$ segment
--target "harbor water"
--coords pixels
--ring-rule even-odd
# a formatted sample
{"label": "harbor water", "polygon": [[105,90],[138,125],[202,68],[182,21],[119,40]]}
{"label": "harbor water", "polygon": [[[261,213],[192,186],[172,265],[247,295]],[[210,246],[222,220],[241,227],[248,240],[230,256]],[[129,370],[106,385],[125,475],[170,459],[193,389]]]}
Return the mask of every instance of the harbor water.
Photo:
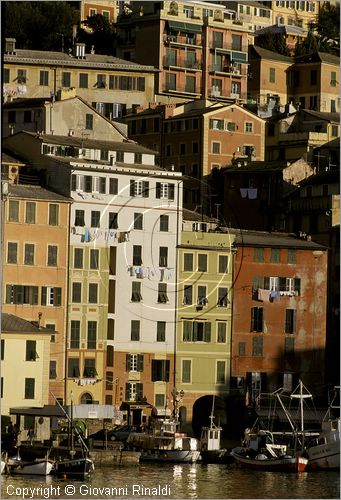
{"label": "harbor water", "polygon": [[83,482],[57,479],[51,476],[44,477],[22,476],[1,476],[1,498],[50,498],[75,498],[117,498],[128,499],[133,498],[208,499],[261,499],[265,498],[292,499],[329,499],[340,498],[340,475],[338,471],[316,471],[297,474],[293,473],[264,472],[252,471],[238,468],[235,464],[228,465],[202,464],[141,464],[134,466],[118,466],[97,468],[89,478]]}

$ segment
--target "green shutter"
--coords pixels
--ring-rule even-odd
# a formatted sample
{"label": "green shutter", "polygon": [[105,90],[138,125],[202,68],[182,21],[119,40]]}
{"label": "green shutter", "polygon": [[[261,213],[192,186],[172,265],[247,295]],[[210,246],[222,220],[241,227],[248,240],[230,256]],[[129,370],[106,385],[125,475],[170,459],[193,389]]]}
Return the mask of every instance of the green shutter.
{"label": "green shutter", "polygon": [[142,372],[143,370],[143,363],[144,359],[143,355],[138,355],[137,360],[137,370],[138,372]]}
{"label": "green shutter", "polygon": [[143,181],[142,184],[142,194],[144,198],[148,198],[149,196],[149,182],[147,181]]}
{"label": "green shutter", "polygon": [[42,287],[41,301],[41,305],[46,305],[47,301],[47,287]]}
{"label": "green shutter", "polygon": [[130,354],[126,354],[126,371],[129,372],[130,370]]}
{"label": "green shutter", "polygon": [[208,322],[204,324],[205,332],[205,342],[210,342],[211,340],[211,324],[212,323]]}

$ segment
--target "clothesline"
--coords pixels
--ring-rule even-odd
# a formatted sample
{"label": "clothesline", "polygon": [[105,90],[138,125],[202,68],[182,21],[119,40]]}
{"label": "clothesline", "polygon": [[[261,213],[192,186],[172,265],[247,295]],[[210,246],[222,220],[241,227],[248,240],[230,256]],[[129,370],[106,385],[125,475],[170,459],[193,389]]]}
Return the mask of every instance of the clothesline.
{"label": "clothesline", "polygon": [[172,279],[172,268],[166,268],[142,266],[128,266],[127,271],[130,276],[142,279],[146,278],[152,281],[168,281]]}

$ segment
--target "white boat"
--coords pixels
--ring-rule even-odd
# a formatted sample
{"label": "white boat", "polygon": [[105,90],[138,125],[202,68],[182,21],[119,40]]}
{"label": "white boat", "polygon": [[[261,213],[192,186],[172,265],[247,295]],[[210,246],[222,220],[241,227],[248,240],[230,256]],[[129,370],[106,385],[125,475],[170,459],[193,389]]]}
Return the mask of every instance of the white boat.
{"label": "white boat", "polygon": [[49,460],[48,458],[44,459],[37,459],[33,461],[26,461],[22,460],[18,457],[8,458],[7,464],[10,474],[31,475],[41,475],[45,476],[50,474],[52,470],[53,466],[53,461]]}
{"label": "white boat", "polygon": [[200,445],[201,460],[205,463],[228,463],[232,461],[231,455],[228,452],[226,448],[221,448],[221,437],[222,427],[214,423],[214,404],[215,398],[213,395],[212,410],[210,416],[210,426],[203,426],[201,430]]}
{"label": "white boat", "polygon": [[340,468],[340,417],[336,418],[332,418],[332,411],[337,408],[339,412],[340,407],[333,404],[337,396],[337,392],[335,392],[335,396],[329,407],[325,418],[322,423],[322,429],[321,433],[307,444],[306,451],[309,461],[308,466],[312,469],[322,469],[327,470]]}
{"label": "white boat", "polygon": [[154,422],[149,432],[140,433],[136,432],[130,433],[127,440],[127,446],[131,449],[141,452],[140,461],[169,462],[181,463],[186,462],[192,463],[200,460],[200,453],[197,439],[186,435],[186,434],[178,432],[179,422],[169,419],[161,419]]}

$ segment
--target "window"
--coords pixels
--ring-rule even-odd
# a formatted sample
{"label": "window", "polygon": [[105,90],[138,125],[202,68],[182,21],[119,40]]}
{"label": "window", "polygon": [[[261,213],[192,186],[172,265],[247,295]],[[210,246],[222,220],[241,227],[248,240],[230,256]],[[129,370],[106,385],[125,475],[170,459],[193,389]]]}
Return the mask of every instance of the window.
{"label": "window", "polygon": [[191,360],[182,360],[181,383],[191,383]]}
{"label": "window", "polygon": [[311,70],[310,73],[310,85],[316,85],[317,83],[317,70]]}
{"label": "window", "polygon": [[224,255],[219,255],[218,258],[218,272],[221,273],[227,273],[228,269],[228,256]]}
{"label": "window", "polygon": [[89,283],[88,294],[88,302],[92,304],[97,304],[98,302],[98,284],[96,283]]}
{"label": "window", "polygon": [[23,304],[38,305],[38,286],[11,285],[6,285],[6,304]]}
{"label": "window", "polygon": [[99,250],[97,249],[90,249],[90,269],[98,269],[99,267]]}
{"label": "window", "polygon": [[17,258],[18,254],[17,255],[18,248],[18,244],[14,242],[8,242],[7,251],[7,263],[14,264],[18,263],[17,262]]}
{"label": "window", "polygon": [[80,321],[76,320],[71,320],[70,337],[70,348],[73,349],[79,349],[80,345]]}
{"label": "window", "polygon": [[101,212],[99,211],[91,211],[91,227],[96,227],[94,228],[100,227],[100,220]]}
{"label": "window", "polygon": [[96,360],[92,358],[85,358],[84,363],[83,377],[86,377],[93,378],[97,377],[96,364],[95,366]]}
{"label": "window", "polygon": [[84,177],[84,191],[88,193],[91,193],[92,191],[92,176],[87,176],[89,175],[85,176]]}
{"label": "window", "polygon": [[124,162],[124,152],[122,151],[117,151],[116,154],[116,162]]}
{"label": "window", "polygon": [[226,368],[226,362],[224,361],[217,361],[216,364],[216,383],[219,384],[225,384],[225,380],[226,374],[225,376]]}
{"label": "window", "polygon": [[333,137],[338,137],[338,126],[333,125],[331,128],[332,133],[331,131],[332,138]]}
{"label": "window", "polygon": [[157,333],[156,338],[157,342],[165,342],[166,338],[166,322],[164,321],[157,321]]}
{"label": "window", "polygon": [[79,377],[80,376],[79,359],[80,358],[68,358],[68,377],[71,378]]}
{"label": "window", "polygon": [[232,50],[242,51],[242,36],[240,35],[236,35],[232,34]]}
{"label": "window", "polygon": [[167,294],[167,284],[165,283],[159,283],[158,286],[158,297],[157,302],[160,303],[167,303],[169,300]]}
{"label": "window", "polygon": [[36,361],[36,360],[38,356],[36,350],[36,341],[27,340],[26,343],[26,355],[25,360],[28,361]]}
{"label": "window", "polygon": [[71,73],[69,72],[62,72],[62,87],[67,87],[67,88],[71,87]]}
{"label": "window", "polygon": [[253,133],[253,122],[245,122],[245,132],[248,133]]}
{"label": "window", "polygon": [[140,197],[144,197],[148,198],[149,196],[149,182],[140,180],[134,181],[135,180],[130,180],[130,196]]}
{"label": "window", "polygon": [[143,213],[134,213],[134,229],[139,230],[143,230]]}
{"label": "window", "polygon": [[35,379],[33,378],[25,378],[25,393],[24,398],[27,399],[34,399],[35,395]]}
{"label": "window", "polygon": [[210,129],[215,130],[224,130],[224,120],[216,119],[210,119]]}
{"label": "window", "polygon": [[271,257],[270,259],[272,263],[280,263],[281,261],[281,251],[280,249],[276,249],[272,248],[271,251]]}
{"label": "window", "polygon": [[3,339],[1,339],[1,360],[4,360],[5,346],[5,340]]}
{"label": "window", "polygon": [[211,342],[211,322],[201,321],[183,320],[183,342]]}
{"label": "window", "polygon": [[228,296],[228,288],[224,287],[220,287],[219,289],[218,287],[218,300],[217,305],[220,307],[227,307],[229,303]]}
{"label": "window", "polygon": [[330,108],[330,112],[331,112],[335,113],[336,111],[336,101],[335,99],[331,99],[330,104],[331,105]]}
{"label": "window", "polygon": [[131,320],[131,340],[134,341],[139,341],[140,339],[140,321],[138,320]]}
{"label": "window", "polygon": [[286,309],[285,324],[285,333],[292,334],[296,332],[296,310],[294,309]]}
{"label": "window", "polygon": [[88,321],[87,330],[87,349],[96,349],[97,335],[97,322],[95,321]]}
{"label": "window", "polygon": [[57,266],[57,259],[58,251],[58,247],[53,245],[48,245],[48,252],[47,265],[50,266]]}
{"label": "window", "polygon": [[109,194],[117,194],[118,192],[118,179],[114,178],[110,178],[109,181]]}
{"label": "window", "polygon": [[85,117],[85,129],[89,130],[93,130],[93,114],[89,114],[87,113]]}
{"label": "window", "polygon": [[81,301],[82,284],[78,282],[74,282],[73,284],[72,282],[72,302],[75,303],[81,303],[82,299]]}
{"label": "window", "polygon": [[136,382],[132,382],[130,383],[126,383],[126,392],[125,397],[126,401],[141,401],[143,398],[143,384],[141,383]]}
{"label": "window", "polygon": [[263,330],[263,308],[261,307],[252,307],[251,310],[251,331],[262,332]]}
{"label": "window", "polygon": [[232,122],[227,122],[226,125],[226,130],[232,132],[236,131],[237,128],[236,123]]}
{"label": "window", "polygon": [[159,199],[165,199],[174,200],[174,184],[169,183],[157,182],[156,185],[156,198]]}
{"label": "window", "polygon": [[254,248],[254,256],[253,258],[254,262],[264,262],[264,248]]}
{"label": "window", "polygon": [[24,264],[27,265],[34,265],[34,261],[35,245],[26,243],[24,249]]}
{"label": "window", "polygon": [[152,382],[159,381],[169,382],[170,362],[169,360],[159,360],[153,359],[152,362],[151,371],[152,375],[151,378]]}
{"label": "window", "polygon": [[287,262],[290,264],[295,264],[296,262],[296,250],[294,249],[288,249],[288,258]]}
{"label": "window", "polygon": [[[108,345],[107,347],[106,354],[106,366],[109,367],[113,367],[114,365],[114,350],[113,346]],[[108,389],[112,389],[113,387],[113,376],[112,372],[107,372],[107,379],[111,379],[110,382],[111,382],[109,387],[105,387]]]}
{"label": "window", "polygon": [[74,251],[74,268],[77,269],[82,269],[83,267],[83,249],[79,248],[75,248]]}
{"label": "window", "polygon": [[169,216],[167,215],[161,215],[160,218],[160,232],[168,232],[169,230]]}
{"label": "window", "polygon": [[25,223],[30,224],[35,224],[36,222],[36,203],[34,202],[26,202],[26,208],[25,219]]}
{"label": "window", "polygon": [[331,72],[331,78],[330,85],[335,87],[337,83],[336,76],[336,72]]}
{"label": "window", "polygon": [[26,74],[27,74],[25,69],[18,69],[17,72],[17,80],[18,84],[26,84],[27,78]]}
{"label": "window", "polygon": [[275,83],[275,68],[269,68],[269,82],[274,83]]}
{"label": "window", "polygon": [[155,407],[161,407],[161,408],[165,406],[165,395],[163,394],[155,394]]}
{"label": "window", "polygon": [[88,88],[88,74],[84,73],[80,73],[79,76],[79,87],[82,88]]}
{"label": "window", "polygon": [[138,266],[140,266],[142,263],[142,246],[138,245],[133,245],[133,265]]}
{"label": "window", "polygon": [[56,204],[49,204],[49,225],[56,226],[60,225],[59,224],[59,206]]}
{"label": "window", "polygon": [[134,302],[140,302],[142,301],[141,288],[141,282],[132,282],[132,290],[131,301]]}
{"label": "window", "polygon": [[12,124],[16,123],[16,111],[8,111],[8,123]]}
{"label": "window", "polygon": [[143,371],[144,361],[144,359],[143,355],[139,354],[127,354],[126,357],[126,371],[141,372]]}
{"label": "window", "polygon": [[193,270],[193,254],[189,253],[184,253],[184,271],[187,272],[192,272]]}
{"label": "window", "polygon": [[42,86],[48,86],[49,84],[49,75],[48,71],[43,71],[45,70],[41,71],[40,72],[39,85]]}
{"label": "window", "polygon": [[212,153],[216,154],[220,154],[220,143],[216,142],[212,142]]}
{"label": "window", "polygon": [[261,337],[257,336],[259,337],[254,337],[252,340],[252,356],[256,357],[260,357],[263,356],[263,337]]}
{"label": "window", "polygon": [[289,355],[294,354],[295,348],[295,338],[293,337],[287,337],[285,338],[284,349],[284,353],[285,355]]}
{"label": "window", "polygon": [[199,254],[198,257],[198,272],[207,272],[207,255],[205,254]]}
{"label": "window", "polygon": [[98,188],[99,193],[105,194],[106,192],[106,178],[104,177],[99,177],[98,180],[99,185]]}
{"label": "window", "polygon": [[162,267],[167,267],[168,265],[168,247],[159,247],[159,266]]}
{"label": "window", "polygon": [[199,284],[198,288],[198,292],[197,303],[199,306],[204,306],[206,305],[208,301],[207,296],[207,287],[205,286],[200,286]]}
{"label": "window", "polygon": [[10,222],[19,222],[19,201],[13,200],[9,200],[8,220]]}
{"label": "window", "polygon": [[118,214],[114,212],[109,212],[108,221],[108,225],[109,229],[117,229],[118,227]]}
{"label": "window", "polygon": [[184,288],[184,305],[191,305],[193,302],[193,292],[192,285],[185,285]]}
{"label": "window", "polygon": [[50,360],[49,369],[49,379],[56,379],[57,377],[57,369],[56,371],[57,366],[57,362],[54,360]]}
{"label": "window", "polygon": [[3,68],[3,83],[9,83],[10,81],[10,70],[7,68]]}
{"label": "window", "polygon": [[226,337],[226,322],[224,322],[220,321],[216,323],[217,327],[217,343],[226,343],[227,338]]}
{"label": "window", "polygon": [[166,91],[171,90],[176,90],[176,74],[174,74],[166,73]]}
{"label": "window", "polygon": [[142,154],[140,153],[135,153],[134,156],[134,163],[138,164],[142,164]]}
{"label": "window", "polygon": [[239,342],[238,345],[238,355],[241,356],[245,356],[246,352],[246,343],[244,342]]}
{"label": "window", "polygon": [[98,74],[97,77],[97,88],[105,88],[106,86],[106,75],[102,74]]}

